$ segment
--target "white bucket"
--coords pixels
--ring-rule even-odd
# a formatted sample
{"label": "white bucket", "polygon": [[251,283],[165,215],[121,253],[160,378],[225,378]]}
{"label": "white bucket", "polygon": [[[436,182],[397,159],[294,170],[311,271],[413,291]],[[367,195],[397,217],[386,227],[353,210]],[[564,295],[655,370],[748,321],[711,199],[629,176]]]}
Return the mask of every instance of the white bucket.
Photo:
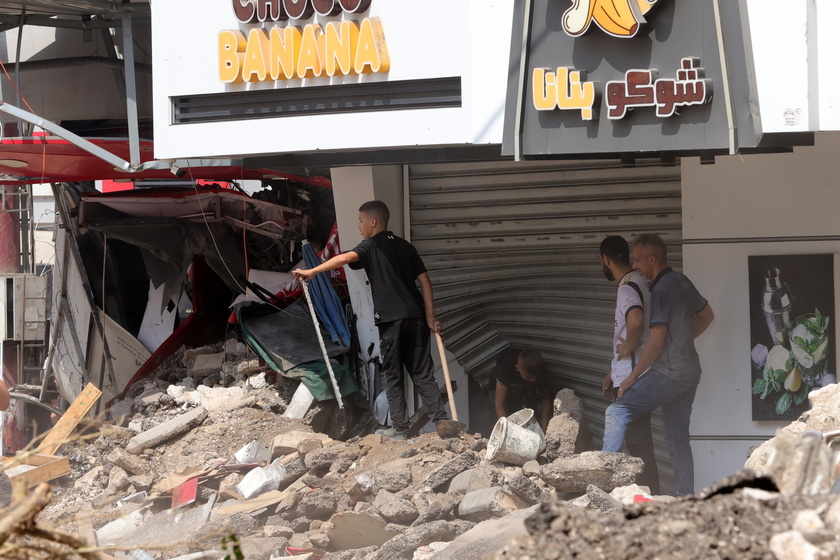
{"label": "white bucket", "polygon": [[536,433],[541,439],[540,454],[545,450],[545,435],[535,417],[535,410],[528,408],[524,408],[514,413],[507,417],[508,423],[517,425]]}
{"label": "white bucket", "polygon": [[535,460],[539,454],[541,446],[544,446],[544,439],[534,432],[525,428],[509,422],[507,418],[502,417],[497,422],[489,438],[485,459],[489,461],[498,461],[521,466],[531,460]]}

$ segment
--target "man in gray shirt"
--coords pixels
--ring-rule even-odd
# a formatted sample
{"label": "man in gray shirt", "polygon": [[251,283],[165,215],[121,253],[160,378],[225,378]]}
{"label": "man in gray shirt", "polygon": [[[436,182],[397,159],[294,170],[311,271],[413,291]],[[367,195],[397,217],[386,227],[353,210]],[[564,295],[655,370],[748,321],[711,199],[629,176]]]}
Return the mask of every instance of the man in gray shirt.
{"label": "man in gray shirt", "polygon": [[641,415],[658,408],[662,409],[667,439],[675,474],[674,495],[686,495],[694,493],[694,466],[689,434],[690,415],[701,371],[698,355],[694,346],[694,339],[704,332],[715,318],[712,309],[687,277],[668,266],[665,245],[661,238],[653,234],[646,234],[638,237],[633,249],[634,265],[645,278],[653,281],[651,288],[650,338],[644,351],[630,374],[619,386],[617,394],[618,398],[606,411],[603,451],[620,451],[628,424]]}

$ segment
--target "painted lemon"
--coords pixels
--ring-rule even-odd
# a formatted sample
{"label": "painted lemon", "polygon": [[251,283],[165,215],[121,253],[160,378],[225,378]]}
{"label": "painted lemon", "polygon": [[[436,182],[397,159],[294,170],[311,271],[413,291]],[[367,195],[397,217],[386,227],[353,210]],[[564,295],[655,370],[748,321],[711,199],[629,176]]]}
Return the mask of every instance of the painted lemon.
{"label": "painted lemon", "polygon": [[775,345],[770,351],[767,358],[766,365],[771,371],[782,370],[787,370],[787,362],[790,356],[790,351],[783,346],[779,345]]}
{"label": "painted lemon", "polygon": [[800,388],[802,380],[800,368],[798,366],[794,366],[790,371],[787,376],[784,383],[784,388],[788,391],[792,392],[796,392]]}

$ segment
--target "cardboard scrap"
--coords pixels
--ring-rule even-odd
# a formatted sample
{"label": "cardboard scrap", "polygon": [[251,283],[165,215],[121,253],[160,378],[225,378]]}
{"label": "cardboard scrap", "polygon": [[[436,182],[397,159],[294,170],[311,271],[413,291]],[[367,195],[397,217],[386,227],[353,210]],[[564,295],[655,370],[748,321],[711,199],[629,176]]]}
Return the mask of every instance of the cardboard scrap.
{"label": "cardboard scrap", "polygon": [[258,497],[235,504],[224,506],[213,511],[214,514],[223,515],[228,515],[236,513],[250,513],[265,507],[276,504],[283,500],[287,495],[286,491],[273,490],[260,495]]}

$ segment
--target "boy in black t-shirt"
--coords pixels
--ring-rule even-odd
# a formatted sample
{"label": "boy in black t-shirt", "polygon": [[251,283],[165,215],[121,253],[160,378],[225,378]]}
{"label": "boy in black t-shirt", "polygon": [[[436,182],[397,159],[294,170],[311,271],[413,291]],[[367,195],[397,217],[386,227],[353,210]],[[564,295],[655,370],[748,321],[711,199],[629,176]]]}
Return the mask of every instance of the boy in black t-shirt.
{"label": "boy in black t-shirt", "polygon": [[[403,365],[407,369],[432,421],[436,422],[448,419],[440,401],[440,391],[435,380],[430,352],[430,333],[441,329],[434,313],[432,285],[423,262],[412,244],[386,230],[390,216],[387,206],[382,201],[368,201],[359,208],[359,230],[364,240],[352,250],[336,256],[312,269],[297,269],[292,272],[301,280],[308,281],[319,273],[347,265],[354,269],[365,269],[370,283],[374,306],[374,319],[380,334],[380,352],[386,384],[386,391],[393,428],[376,430],[378,434],[397,440],[407,439],[408,421],[402,370]],[[416,286],[415,281],[420,283],[420,292]]]}
{"label": "boy in black t-shirt", "polygon": [[498,417],[506,417],[524,408],[534,408],[541,427],[545,433],[553,411],[553,388],[546,378],[542,357],[536,349],[530,348],[522,349],[508,346],[499,356],[494,371],[496,380],[495,397],[495,409]]}

